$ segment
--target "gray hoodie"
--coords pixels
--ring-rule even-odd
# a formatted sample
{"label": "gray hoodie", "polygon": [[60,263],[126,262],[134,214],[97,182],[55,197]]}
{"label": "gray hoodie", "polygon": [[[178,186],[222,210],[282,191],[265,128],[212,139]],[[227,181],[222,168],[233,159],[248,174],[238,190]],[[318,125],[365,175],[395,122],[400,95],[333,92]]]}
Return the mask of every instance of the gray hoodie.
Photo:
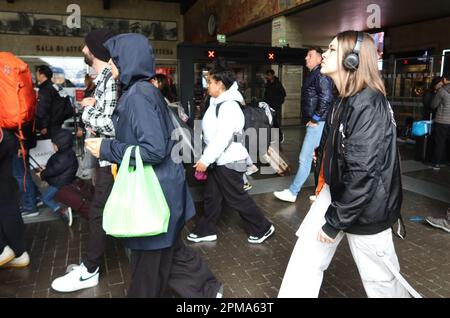
{"label": "gray hoodie", "polygon": [[436,114],[435,122],[441,124],[445,124],[450,125],[450,84],[447,84],[437,91],[436,95],[433,100],[431,106],[433,110],[437,109]]}

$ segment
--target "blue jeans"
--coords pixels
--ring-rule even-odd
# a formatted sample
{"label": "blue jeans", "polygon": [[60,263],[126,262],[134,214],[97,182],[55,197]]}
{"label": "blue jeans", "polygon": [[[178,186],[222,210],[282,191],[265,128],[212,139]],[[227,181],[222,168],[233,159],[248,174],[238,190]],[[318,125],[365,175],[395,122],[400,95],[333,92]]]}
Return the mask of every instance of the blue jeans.
{"label": "blue jeans", "polygon": [[25,192],[24,189],[24,179],[25,171],[23,158],[16,155],[14,155],[12,165],[13,175],[18,183],[21,200],[21,205],[24,211],[31,212],[37,211],[36,198],[39,193],[39,191],[31,176],[29,166],[30,168],[28,155],[26,156],[25,163],[28,167],[28,171],[26,172],[25,185]]}
{"label": "blue jeans", "polygon": [[56,202],[53,199],[59,190],[58,188],[52,186],[48,186],[48,187],[45,193],[43,194],[42,199],[42,200],[46,206],[50,208],[53,212],[56,212],[60,207],[60,205]]}
{"label": "blue jeans", "polygon": [[320,142],[325,123],[323,121],[318,123],[318,126],[314,127],[306,127],[306,134],[303,143],[299,158],[299,168],[296,175],[294,180],[289,189],[293,195],[298,195],[303,185],[307,179],[311,171],[311,167],[313,158],[313,153],[316,148],[320,145]]}

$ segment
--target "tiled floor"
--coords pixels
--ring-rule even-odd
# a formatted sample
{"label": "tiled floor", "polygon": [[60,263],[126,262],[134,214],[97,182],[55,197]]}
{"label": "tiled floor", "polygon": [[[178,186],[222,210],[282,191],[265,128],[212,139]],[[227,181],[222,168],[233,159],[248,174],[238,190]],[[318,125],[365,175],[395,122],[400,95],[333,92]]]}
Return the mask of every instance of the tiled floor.
{"label": "tiled floor", "polygon": [[[262,245],[251,245],[247,243],[241,220],[236,212],[225,210],[219,221],[218,241],[214,243],[187,244],[199,252],[215,274],[225,285],[225,297],[236,298],[261,297],[276,298],[282,278],[296,239],[295,233],[308,210],[310,203],[308,198],[313,192],[313,187],[307,187],[301,193],[295,205],[281,202],[274,198],[271,192],[279,186],[281,178],[270,178],[264,185],[265,191],[259,189],[253,197],[265,214],[276,226],[276,233]],[[119,241],[112,238],[108,239],[107,249],[101,268],[100,284],[94,288],[69,294],[61,294],[53,292],[50,287],[51,281],[64,273],[67,265],[79,262],[86,247],[88,229],[86,221],[80,218],[76,218],[72,227],[68,228],[59,220],[27,224],[27,236],[31,257],[31,265],[25,269],[0,269],[0,297],[67,297],[71,298],[100,297],[125,298],[129,281],[128,260],[124,250]],[[405,190],[402,210],[408,233],[406,240],[394,240],[402,271],[405,277],[416,290],[425,297],[450,298],[450,235],[443,231],[435,229],[422,222],[414,222],[409,219],[415,216],[443,216],[450,203],[450,184],[449,180],[450,168],[445,168],[436,173],[424,166],[404,161],[408,178],[433,184],[441,191],[444,202],[420,194],[422,189],[412,187],[415,192]],[[344,238],[326,274],[319,297],[365,297],[365,293],[347,243]],[[299,131],[289,127],[286,142],[284,146],[291,162],[295,166],[298,147],[294,141],[299,139]],[[184,237],[193,226],[193,219],[182,233]],[[402,149],[404,159],[411,159],[407,156],[411,149]],[[202,213],[202,206],[198,202],[198,212]],[[259,181],[253,180],[256,189]],[[167,296],[173,295],[168,291]]]}

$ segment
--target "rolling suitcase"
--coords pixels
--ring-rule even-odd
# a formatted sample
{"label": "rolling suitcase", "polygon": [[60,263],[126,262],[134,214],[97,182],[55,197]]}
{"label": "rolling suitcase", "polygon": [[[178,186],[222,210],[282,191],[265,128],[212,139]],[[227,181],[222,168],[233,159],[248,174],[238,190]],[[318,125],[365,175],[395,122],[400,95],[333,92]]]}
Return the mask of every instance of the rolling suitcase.
{"label": "rolling suitcase", "polygon": [[267,152],[264,156],[265,161],[269,163],[271,168],[275,171],[275,173],[281,176],[283,176],[290,171],[290,168],[288,164],[279,151],[270,146]]}

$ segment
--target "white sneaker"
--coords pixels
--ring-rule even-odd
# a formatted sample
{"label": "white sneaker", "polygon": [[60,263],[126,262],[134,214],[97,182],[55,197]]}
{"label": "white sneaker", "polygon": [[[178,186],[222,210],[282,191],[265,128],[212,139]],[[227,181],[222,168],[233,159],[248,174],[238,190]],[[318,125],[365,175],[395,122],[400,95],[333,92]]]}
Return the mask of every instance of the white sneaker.
{"label": "white sneaker", "polygon": [[60,292],[72,292],[87,288],[90,288],[98,285],[99,277],[99,269],[98,267],[94,273],[89,273],[83,263],[79,266],[74,266],[70,272],[63,276],[56,279],[52,282],[51,286],[55,291]]}
{"label": "white sneaker", "polygon": [[246,173],[247,176],[250,176],[255,173],[259,170],[257,166],[253,164],[253,165],[248,167]]}
{"label": "white sneaker", "polygon": [[297,196],[292,194],[289,189],[285,189],[285,190],[277,192],[274,192],[275,197],[282,201],[291,202],[291,203],[295,203]]}
{"label": "white sneaker", "polygon": [[317,197],[316,195],[313,195],[309,196],[309,198],[310,201],[314,201],[318,198]]}
{"label": "white sneaker", "polygon": [[73,210],[69,207],[65,208],[60,208],[57,212],[61,218],[69,227],[71,226],[73,221],[72,211]]}
{"label": "white sneaker", "polygon": [[193,233],[192,233],[187,236],[187,240],[198,243],[199,242],[212,242],[217,240],[217,235],[212,235],[200,237],[197,235]]}
{"label": "white sneaker", "polygon": [[9,262],[4,265],[4,267],[23,268],[28,266],[30,262],[29,254],[26,252],[25,252],[19,257],[17,257],[13,259]]}
{"label": "white sneaker", "polygon": [[0,266],[2,266],[15,258],[15,254],[13,250],[8,246],[5,246],[1,254],[0,255]]}
{"label": "white sneaker", "polygon": [[222,283],[221,285],[218,292],[216,296],[216,298],[223,298],[224,290],[224,286]]}

